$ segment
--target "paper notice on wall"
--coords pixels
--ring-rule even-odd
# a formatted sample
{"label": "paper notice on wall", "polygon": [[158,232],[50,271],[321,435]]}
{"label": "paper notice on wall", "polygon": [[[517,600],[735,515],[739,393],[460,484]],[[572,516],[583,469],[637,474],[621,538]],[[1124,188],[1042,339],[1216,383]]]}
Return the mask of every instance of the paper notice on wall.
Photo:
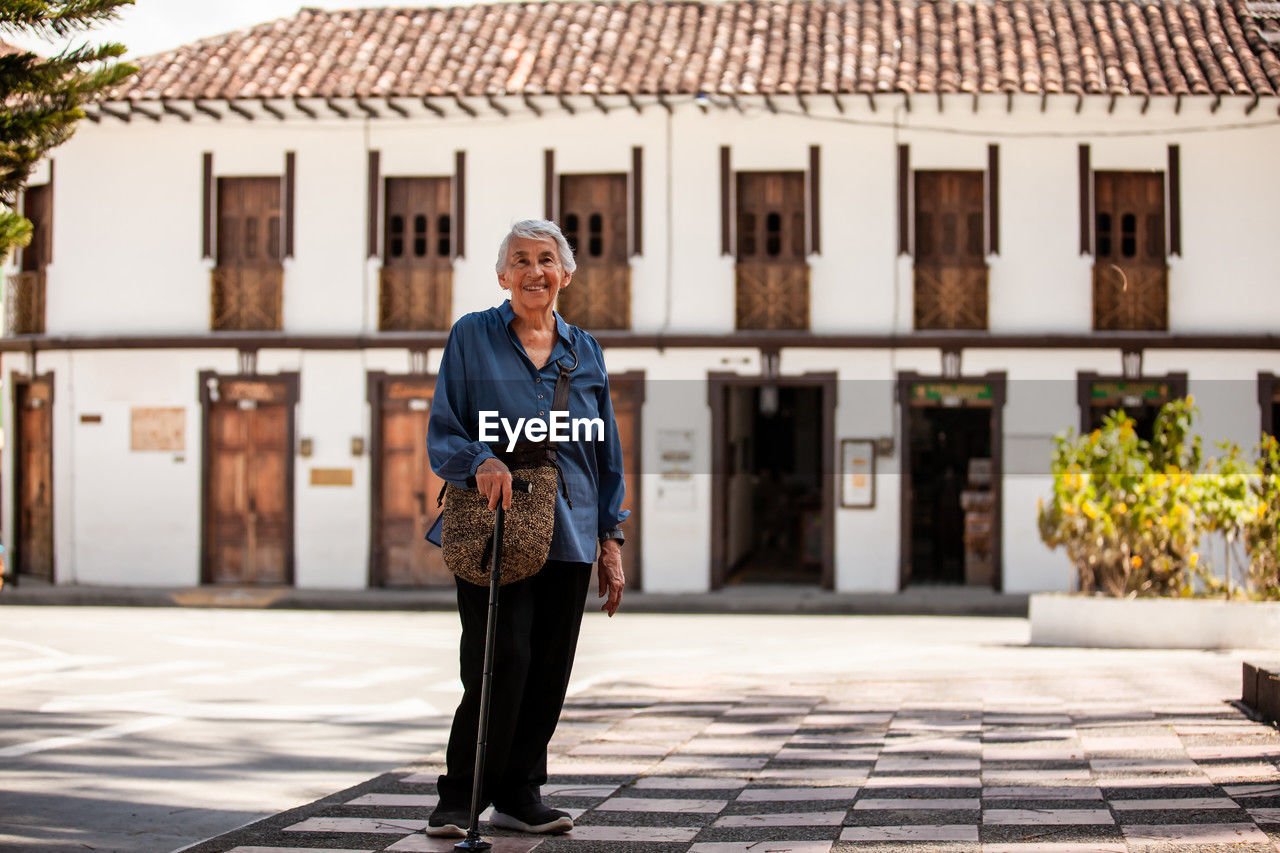
{"label": "paper notice on wall", "polygon": [[186,409],[181,407],[132,407],[131,412],[131,451],[164,451],[168,452],[185,451],[185,427]]}

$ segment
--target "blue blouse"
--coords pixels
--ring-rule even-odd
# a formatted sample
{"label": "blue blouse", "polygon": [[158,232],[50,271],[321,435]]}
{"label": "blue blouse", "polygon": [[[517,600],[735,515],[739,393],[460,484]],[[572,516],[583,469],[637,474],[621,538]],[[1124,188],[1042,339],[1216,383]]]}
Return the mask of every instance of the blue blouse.
{"label": "blue blouse", "polygon": [[[615,527],[631,513],[621,510],[625,490],[621,444],[611,402],[602,349],[592,336],[555,315],[558,339],[547,363],[540,370],[534,366],[510,324],[516,316],[508,300],[500,306],[462,316],[451,329],[440,366],[428,424],[427,445],[430,465],[441,478],[463,488],[481,464],[495,455],[490,444],[480,440],[481,412],[487,412],[488,437],[494,446],[507,447],[510,435],[497,421],[501,417],[513,428],[519,418],[550,421],[553,395],[561,359],[568,368],[578,358],[570,377],[569,423],[558,431],[571,439],[554,443],[569,501],[562,490],[557,490],[554,531],[548,559],[589,563],[595,561],[598,535]],[[580,427],[574,435],[572,420],[599,418],[603,430]]]}

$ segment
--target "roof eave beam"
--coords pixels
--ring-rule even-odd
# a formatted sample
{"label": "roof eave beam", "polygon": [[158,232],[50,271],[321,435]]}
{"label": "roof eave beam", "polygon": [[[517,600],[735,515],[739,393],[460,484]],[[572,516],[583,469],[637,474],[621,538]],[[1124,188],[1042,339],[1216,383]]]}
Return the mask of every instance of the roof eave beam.
{"label": "roof eave beam", "polygon": [[249,121],[255,120],[255,115],[233,100],[227,99],[226,103],[227,107],[230,111],[234,112]]}

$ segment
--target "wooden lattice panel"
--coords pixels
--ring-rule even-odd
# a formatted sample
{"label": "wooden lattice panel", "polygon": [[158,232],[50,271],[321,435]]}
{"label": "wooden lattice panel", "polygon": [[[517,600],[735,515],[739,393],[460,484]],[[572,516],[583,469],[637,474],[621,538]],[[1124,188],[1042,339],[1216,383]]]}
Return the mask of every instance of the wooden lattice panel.
{"label": "wooden lattice panel", "polygon": [[282,327],[283,269],[269,267],[219,267],[212,270],[212,299],[211,328],[215,331],[280,331]]}
{"label": "wooden lattice panel", "polygon": [[557,309],[566,321],[588,330],[624,330],[630,328],[630,267],[625,265],[581,266],[573,275],[569,286],[562,290],[557,301]]}
{"label": "wooden lattice panel", "polygon": [[45,330],[45,305],[46,279],[44,271],[29,271],[11,275],[8,280],[8,290],[6,302],[6,327],[8,335],[29,334],[43,334]]}
{"label": "wooden lattice panel", "polygon": [[935,267],[916,264],[914,278],[914,310],[915,328],[919,330],[940,330],[951,329],[982,330],[988,328],[988,271],[986,267]]}
{"label": "wooden lattice panel", "polygon": [[736,328],[740,330],[807,330],[809,326],[809,307],[810,269],[804,263],[739,263],[736,267]]}
{"label": "wooden lattice panel", "polygon": [[1101,331],[1162,331],[1168,329],[1167,308],[1168,277],[1167,268],[1141,265],[1122,265],[1101,262],[1093,266],[1093,299],[1094,329]]}
{"label": "wooden lattice panel", "polygon": [[385,331],[423,331],[446,330],[450,327],[453,272],[450,267],[382,267],[380,278],[379,329]]}

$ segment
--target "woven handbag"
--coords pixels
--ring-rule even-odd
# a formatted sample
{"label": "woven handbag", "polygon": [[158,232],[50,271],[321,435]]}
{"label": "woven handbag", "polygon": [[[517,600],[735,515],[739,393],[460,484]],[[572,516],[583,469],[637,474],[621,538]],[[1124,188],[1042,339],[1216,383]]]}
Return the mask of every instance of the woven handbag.
{"label": "woven handbag", "polygon": [[[557,483],[567,494],[557,461],[557,449],[548,436],[543,442],[518,442],[511,452],[495,451],[495,455],[508,466],[513,478],[512,502],[506,514],[499,584],[506,585],[534,576],[546,563],[554,530]],[[496,514],[488,508],[488,500],[476,488],[461,488],[447,483],[437,502],[443,504],[442,519],[427,537],[429,541],[437,541],[431,534],[438,532],[446,567],[459,579],[481,586],[488,586]],[[560,364],[551,410],[568,411],[570,372],[578,366],[575,353],[572,366]],[[521,481],[528,486],[527,490],[515,487]]]}

